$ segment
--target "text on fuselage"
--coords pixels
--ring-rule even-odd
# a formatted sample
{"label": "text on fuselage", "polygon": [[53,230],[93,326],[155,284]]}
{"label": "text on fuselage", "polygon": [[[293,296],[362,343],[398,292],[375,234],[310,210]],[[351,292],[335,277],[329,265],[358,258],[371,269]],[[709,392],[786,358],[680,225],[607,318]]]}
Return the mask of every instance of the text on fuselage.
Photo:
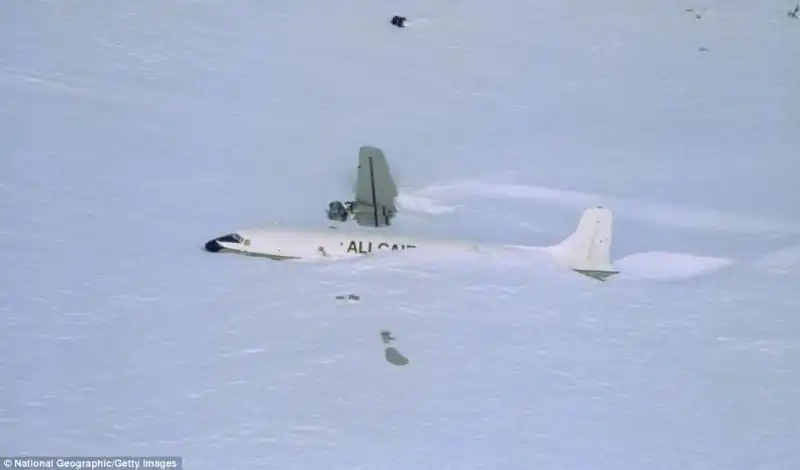
{"label": "text on fuselage", "polygon": [[373,251],[373,247],[377,250],[388,250],[395,251],[418,248],[417,246],[412,244],[401,244],[382,242],[374,244],[370,241],[363,241],[351,240],[348,245],[347,249],[347,253],[358,253],[365,254]]}

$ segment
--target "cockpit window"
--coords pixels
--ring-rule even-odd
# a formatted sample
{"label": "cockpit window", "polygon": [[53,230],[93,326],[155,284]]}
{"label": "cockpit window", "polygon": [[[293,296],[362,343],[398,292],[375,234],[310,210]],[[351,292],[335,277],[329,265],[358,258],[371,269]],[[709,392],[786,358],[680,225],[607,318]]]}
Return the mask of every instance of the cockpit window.
{"label": "cockpit window", "polygon": [[226,235],[217,239],[221,242],[232,243],[240,243],[244,240],[241,235],[240,236],[237,232],[232,234]]}

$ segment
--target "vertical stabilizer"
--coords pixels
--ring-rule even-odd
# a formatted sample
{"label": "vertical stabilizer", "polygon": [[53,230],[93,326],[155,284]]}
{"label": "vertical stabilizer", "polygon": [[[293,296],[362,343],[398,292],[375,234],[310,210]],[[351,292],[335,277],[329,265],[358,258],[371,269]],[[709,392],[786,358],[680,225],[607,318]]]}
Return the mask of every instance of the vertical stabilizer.
{"label": "vertical stabilizer", "polygon": [[577,229],[568,237],[556,246],[552,247],[557,256],[563,260],[569,268],[583,275],[602,281],[615,274],[620,273],[611,265],[610,252],[612,240],[612,214],[609,209],[599,206],[585,210],[582,215]]}

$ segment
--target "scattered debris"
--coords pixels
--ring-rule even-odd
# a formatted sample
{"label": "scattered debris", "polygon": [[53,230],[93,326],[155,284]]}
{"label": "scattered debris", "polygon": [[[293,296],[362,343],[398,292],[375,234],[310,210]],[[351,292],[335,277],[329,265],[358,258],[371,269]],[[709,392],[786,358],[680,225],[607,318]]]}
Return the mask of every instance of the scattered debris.
{"label": "scattered debris", "polygon": [[409,359],[402,355],[396,348],[392,347],[385,348],[385,357],[388,362],[393,365],[398,366],[403,366],[409,364]]}
{"label": "scattered debris", "polygon": [[798,19],[800,15],[800,4],[798,4],[794,9],[794,10],[788,12],[786,15],[795,19]]}
{"label": "scattered debris", "polygon": [[395,15],[391,20],[391,24],[400,28],[404,28],[405,27],[405,23],[407,20],[407,18],[400,16]]}
{"label": "scattered debris", "polygon": [[706,12],[707,9],[705,8],[700,12],[699,12],[693,8],[689,8],[685,9],[685,12],[695,13],[695,18],[698,20],[702,19],[702,15]]}
{"label": "scattered debris", "polygon": [[360,301],[360,296],[353,294],[348,294],[344,295],[337,295],[336,298],[338,300],[346,300],[354,302],[356,302]]}
{"label": "scattered debris", "polygon": [[380,333],[382,339],[385,344],[388,344],[396,339],[392,336],[390,331],[386,330],[382,330]]}
{"label": "scattered debris", "polygon": [[[395,347],[391,346],[385,348],[385,357],[386,361],[395,366],[403,366],[409,364],[409,359],[401,354]],[[388,330],[381,330],[380,335],[383,343],[387,345],[396,340]]]}

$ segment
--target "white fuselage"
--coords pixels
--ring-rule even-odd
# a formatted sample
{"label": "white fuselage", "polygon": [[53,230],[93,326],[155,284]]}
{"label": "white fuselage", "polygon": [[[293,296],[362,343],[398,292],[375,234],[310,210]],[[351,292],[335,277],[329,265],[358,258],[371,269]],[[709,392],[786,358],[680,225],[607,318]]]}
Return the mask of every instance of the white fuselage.
{"label": "white fuselage", "polygon": [[386,229],[367,229],[352,231],[332,227],[314,230],[300,230],[277,226],[266,228],[240,231],[212,239],[204,246],[208,252],[232,252],[277,260],[296,259],[326,259],[331,260],[383,253],[418,251],[437,255],[451,253],[476,252],[500,252],[516,254],[526,252],[541,251],[553,256],[558,261],[574,271],[601,281],[618,273],[611,263],[610,256],[612,219],[610,211],[601,207],[585,209],[577,228],[572,234],[556,245],[544,247],[509,245],[481,245],[466,241],[429,239],[390,234]]}
{"label": "white fuselage", "polygon": [[473,250],[478,246],[468,242],[417,238],[369,231],[369,230],[353,232],[332,228],[308,231],[278,228],[244,230],[212,240],[205,246],[208,251],[227,251],[275,259],[337,258],[360,256],[372,253],[417,250],[456,251]]}

